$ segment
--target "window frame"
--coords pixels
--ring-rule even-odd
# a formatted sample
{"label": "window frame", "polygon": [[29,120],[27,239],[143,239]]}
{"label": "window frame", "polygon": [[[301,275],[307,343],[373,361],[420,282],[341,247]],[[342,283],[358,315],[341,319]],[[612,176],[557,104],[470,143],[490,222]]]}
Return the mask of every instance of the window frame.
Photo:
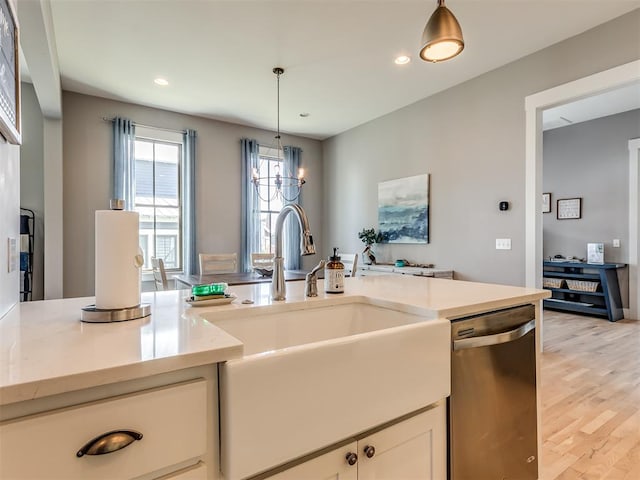
{"label": "window frame", "polygon": [[[139,141],[152,143],[153,147],[152,173],[153,179],[153,205],[144,205],[154,207],[153,224],[153,234],[147,237],[147,244],[150,244],[149,237],[155,238],[159,235],[156,228],[156,214],[155,209],[160,208],[156,205],[155,182],[156,162],[155,144],[176,146],[178,150],[177,195],[178,205],[170,208],[176,208],[178,212],[178,232],[176,244],[178,246],[180,255],[176,255],[178,268],[165,268],[166,272],[170,274],[179,274],[184,272],[184,233],[183,229],[184,203],[182,187],[182,180],[184,173],[184,166],[183,149],[184,145],[182,135],[176,132],[163,131],[141,127],[136,127],[135,142]],[[145,277],[152,273],[151,265],[145,262],[141,272]],[[134,198],[134,208],[140,206]],[[134,161],[138,160],[134,148]],[[154,253],[155,251],[155,240],[154,242]]]}
{"label": "window frame", "polygon": [[[271,162],[276,161],[280,164],[279,167],[281,174],[284,170],[284,151],[277,147],[258,144],[258,164],[262,175],[264,173],[262,166],[264,165],[267,167],[267,175],[270,179],[272,175],[271,168]],[[267,199],[263,200],[258,194],[258,200],[260,207],[258,214],[260,217],[260,224],[262,228],[262,215],[267,213],[269,225],[273,225],[272,216],[274,215],[277,217],[285,204],[283,199],[279,200],[281,204],[280,209],[276,210],[271,209],[272,202],[276,199],[271,198],[273,193],[269,184]],[[273,238],[273,234],[269,237],[263,236],[263,229],[260,227],[260,243],[261,251],[257,253],[275,253],[275,241]],[[262,251],[262,244],[269,244],[269,251]],[[262,209],[263,202],[267,203],[269,209],[265,210]]]}

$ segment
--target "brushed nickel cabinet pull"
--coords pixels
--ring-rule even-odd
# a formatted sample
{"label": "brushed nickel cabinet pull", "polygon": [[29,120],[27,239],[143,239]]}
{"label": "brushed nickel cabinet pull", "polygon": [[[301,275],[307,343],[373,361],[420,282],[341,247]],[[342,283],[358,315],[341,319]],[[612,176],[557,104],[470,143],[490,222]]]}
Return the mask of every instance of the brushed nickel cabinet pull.
{"label": "brushed nickel cabinet pull", "polygon": [[117,430],[105,433],[93,439],[86,444],[76,453],[77,457],[81,457],[85,455],[99,455],[111,453],[126,447],[136,440],[141,440],[144,435],[136,431],[126,430]]}

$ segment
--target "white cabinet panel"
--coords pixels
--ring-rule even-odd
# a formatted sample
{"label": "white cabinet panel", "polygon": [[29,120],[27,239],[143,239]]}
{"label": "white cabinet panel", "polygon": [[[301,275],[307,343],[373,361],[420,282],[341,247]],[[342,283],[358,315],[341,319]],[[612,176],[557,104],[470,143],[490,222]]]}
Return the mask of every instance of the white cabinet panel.
{"label": "white cabinet panel", "polygon": [[438,406],[388,428],[375,433],[359,441],[358,480],[446,480],[446,425],[445,410],[443,404]]}
{"label": "white cabinet panel", "polygon": [[[207,406],[206,381],[200,380],[64,409],[0,423],[0,437],[2,441],[0,464],[0,479],[118,479],[135,477],[171,466],[203,455],[206,450],[206,430]],[[132,430],[142,433],[143,437],[120,450],[101,455],[85,455],[79,458],[76,453],[89,441],[103,434],[115,430]]]}
{"label": "white cabinet panel", "polygon": [[205,464],[201,462],[195,466],[184,470],[181,470],[177,473],[159,478],[158,480],[207,480],[207,469]]}
{"label": "white cabinet panel", "polygon": [[[264,480],[446,480],[446,421],[444,400],[421,413],[346,445],[314,458],[308,461],[269,477]],[[357,454],[357,462],[350,466],[346,460],[347,454]]]}
{"label": "white cabinet panel", "polygon": [[264,480],[357,480],[357,463],[353,465],[349,465],[346,458],[348,454],[355,454],[357,451],[357,444],[355,441],[345,446],[338,448],[327,453],[314,458],[306,462],[269,477]]}

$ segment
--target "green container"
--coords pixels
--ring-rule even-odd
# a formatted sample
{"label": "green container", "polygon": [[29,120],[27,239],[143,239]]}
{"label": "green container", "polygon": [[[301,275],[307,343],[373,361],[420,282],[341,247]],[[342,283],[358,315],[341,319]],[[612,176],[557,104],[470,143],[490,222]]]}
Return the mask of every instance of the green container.
{"label": "green container", "polygon": [[211,284],[196,285],[192,287],[192,295],[196,296],[224,295],[226,289],[228,285],[225,283],[213,283]]}

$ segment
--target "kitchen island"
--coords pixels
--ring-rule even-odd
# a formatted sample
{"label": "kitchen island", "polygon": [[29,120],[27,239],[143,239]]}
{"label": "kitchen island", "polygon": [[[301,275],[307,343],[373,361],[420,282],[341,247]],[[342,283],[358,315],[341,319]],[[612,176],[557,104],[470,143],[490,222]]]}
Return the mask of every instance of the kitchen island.
{"label": "kitchen island", "polygon": [[[156,478],[169,474],[174,478],[219,478],[218,391],[218,363],[243,358],[243,342],[215,324],[216,317],[243,318],[284,314],[357,302],[418,317],[424,322],[435,322],[533,302],[539,319],[540,300],[549,294],[540,290],[438,279],[371,277],[346,279],[344,294],[304,298],[304,282],[288,283],[286,301],[276,302],[270,300],[270,284],[243,285],[229,288],[238,298],[230,305],[210,307],[190,307],[184,301],[189,294],[186,290],[143,294],[143,301],[152,304],[151,317],[118,324],[84,324],[79,321],[81,307],[94,302],[92,298],[57,300],[19,304],[0,321],[0,422],[0,477],[15,475],[13,464],[24,479],[38,475],[38,468],[46,465],[44,472],[63,472],[58,477],[99,478],[124,477]],[[95,434],[72,438],[74,455],[55,458],[60,453],[54,448],[36,465],[27,462],[28,451],[21,451],[21,441],[32,441],[40,435],[52,435],[50,426],[63,426],[53,447],[78,434],[72,425],[91,426],[96,435],[109,430],[131,428],[126,419],[129,412],[138,412],[134,420],[147,430],[139,443],[114,454],[87,458],[75,458],[75,452]],[[175,441],[155,444],[153,430],[159,427]],[[253,304],[242,304],[241,300],[251,300]]]}

